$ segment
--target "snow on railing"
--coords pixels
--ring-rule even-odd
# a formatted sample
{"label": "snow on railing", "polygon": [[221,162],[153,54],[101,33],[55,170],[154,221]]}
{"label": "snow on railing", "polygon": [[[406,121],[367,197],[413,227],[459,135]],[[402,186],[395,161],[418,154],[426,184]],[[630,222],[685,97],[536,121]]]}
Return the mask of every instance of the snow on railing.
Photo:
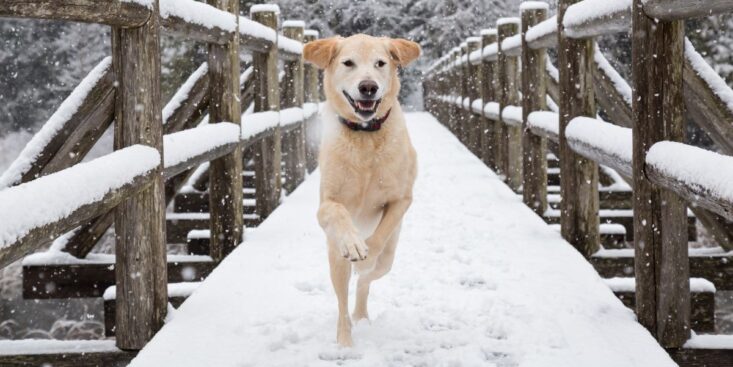
{"label": "snow on railing", "polygon": [[164,167],[171,167],[197,156],[202,155],[224,145],[239,143],[240,129],[236,124],[228,123],[217,123],[213,124],[202,125],[198,127],[170,134],[164,135]]}
{"label": "snow on railing", "polygon": [[501,113],[501,120],[508,125],[513,126],[522,126],[523,120],[522,111],[522,107],[518,106],[509,105],[504,107]]}
{"label": "snow on railing", "polygon": [[280,111],[280,126],[284,127],[302,122],[306,118],[304,113],[303,108],[297,107],[292,107],[290,108],[284,109]]}
{"label": "snow on railing", "polygon": [[628,177],[632,177],[632,129],[618,126],[599,119],[581,116],[571,120],[565,129],[565,135],[569,145],[576,152],[593,160],[617,170]]}
{"label": "snow on railing", "polygon": [[264,39],[270,42],[275,43],[277,38],[277,33],[275,30],[255,21],[245,17],[239,16],[239,31],[241,35],[255,38],[259,38]]}
{"label": "snow on railing", "polygon": [[62,103],[49,119],[33,137],[5,172],[0,176],[0,189],[20,183],[23,176],[39,158],[39,156],[52,139],[58,135],[67,123],[79,109],[84,101],[92,90],[112,67],[112,57],[106,57],[95,67],[88,74]]}
{"label": "snow on railing", "polygon": [[729,87],[725,81],[704,59],[695,49],[691,42],[686,37],[684,50],[686,59],[689,61],[696,74],[702,78],[713,92],[716,95],[724,102],[728,110],[733,112],[733,90]]}
{"label": "snow on railing", "polygon": [[559,117],[558,113],[547,111],[536,111],[528,114],[528,124],[531,130],[536,134],[547,138],[554,141],[557,141],[559,134]]}
{"label": "snow on railing", "polygon": [[[609,34],[630,30],[632,0],[583,0],[572,5],[568,8],[563,18],[563,23],[565,35],[572,38],[581,38],[594,35]],[[585,27],[592,28],[592,31],[583,29]]]}
{"label": "snow on railing", "polygon": [[32,230],[43,227],[68,217],[81,208],[99,201],[112,191],[118,189],[159,166],[161,160],[157,149],[141,145],[134,145],[90,161],[78,164],[66,169],[11,188],[0,191],[0,249],[9,245],[28,235]]}
{"label": "snow on railing", "polygon": [[245,140],[252,138],[259,134],[271,129],[276,128],[279,124],[280,119],[278,111],[266,111],[243,115],[242,118],[241,138]]}
{"label": "snow on railing", "polygon": [[600,50],[596,43],[594,50],[594,59],[598,67],[603,70],[604,74],[610,79],[616,90],[630,107],[632,103],[632,89],[625,79],[613,68]]}
{"label": "snow on railing", "polygon": [[175,111],[179,109],[189,96],[189,94],[196,83],[203,78],[207,77],[208,69],[208,65],[205,61],[196,71],[194,71],[184,83],[176,92],[171,99],[162,110],[162,116],[163,124],[166,124]]}
{"label": "snow on railing", "polygon": [[228,32],[235,32],[237,25],[237,18],[231,13],[221,10],[202,2],[191,0],[159,0],[160,17],[166,19],[172,16],[180,18],[189,23],[200,25],[210,29],[218,28]]}

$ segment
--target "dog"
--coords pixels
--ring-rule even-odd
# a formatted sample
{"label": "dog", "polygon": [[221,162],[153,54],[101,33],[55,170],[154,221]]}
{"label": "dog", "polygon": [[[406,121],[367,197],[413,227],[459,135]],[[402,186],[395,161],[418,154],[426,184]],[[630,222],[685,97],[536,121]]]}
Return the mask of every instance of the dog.
{"label": "dog", "polygon": [[371,36],[359,34],[347,38],[337,37],[308,42],[304,47],[303,54],[306,61],[324,70],[323,86],[326,100],[322,113],[322,137],[319,159],[321,174],[318,220],[327,238],[331,280],[338,300],[337,343],[344,347],[352,347],[351,322],[348,312],[348,290],[352,267],[359,274],[353,320],[368,319],[367,300],[371,282],[387,274],[392,266],[403,217],[412,202],[412,192],[417,172],[417,157],[410,140],[398,98],[400,87],[398,71],[419,57],[421,49],[417,43],[406,40]]}

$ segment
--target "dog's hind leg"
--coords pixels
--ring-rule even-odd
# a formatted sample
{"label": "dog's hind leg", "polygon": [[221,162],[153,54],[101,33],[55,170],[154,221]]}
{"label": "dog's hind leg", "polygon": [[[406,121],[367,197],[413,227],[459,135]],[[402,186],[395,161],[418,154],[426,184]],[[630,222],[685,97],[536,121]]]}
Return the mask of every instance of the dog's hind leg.
{"label": "dog's hind leg", "polygon": [[[387,274],[391,269],[394,260],[396,247],[399,236],[399,227],[387,242],[384,249],[377,259],[373,270],[367,273],[361,274],[357,282],[356,301],[353,316],[353,320],[358,321],[364,319],[369,319],[367,305],[371,282],[380,278]],[[357,262],[355,265],[361,264]]]}
{"label": "dog's hind leg", "polygon": [[342,257],[338,248],[329,242],[329,259],[331,280],[338,300],[337,342],[341,346],[348,347],[352,346],[351,327],[351,321],[348,311],[348,290],[351,271],[351,263]]}

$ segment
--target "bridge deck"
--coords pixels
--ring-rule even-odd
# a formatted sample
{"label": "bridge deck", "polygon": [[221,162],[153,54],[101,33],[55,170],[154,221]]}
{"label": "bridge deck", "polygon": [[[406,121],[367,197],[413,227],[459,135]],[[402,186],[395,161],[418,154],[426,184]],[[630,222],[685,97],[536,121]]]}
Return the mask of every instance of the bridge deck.
{"label": "bridge deck", "polygon": [[549,226],[520,202],[519,198],[433,118],[425,113],[408,114],[408,122],[419,157],[420,169],[413,205],[405,221],[401,243],[392,273],[373,284],[370,302],[371,323],[360,323],[354,327],[355,348],[342,350],[335,345],[336,302],[329,280],[324,237],[315,219],[318,199],[318,174],[313,175],[260,227],[247,233],[245,244],[232,253],[174,314],[172,318],[133,362],[131,366],[303,366],[342,365],[352,366],[409,365],[440,366],[671,366],[675,364],[596,275],[592,267]]}

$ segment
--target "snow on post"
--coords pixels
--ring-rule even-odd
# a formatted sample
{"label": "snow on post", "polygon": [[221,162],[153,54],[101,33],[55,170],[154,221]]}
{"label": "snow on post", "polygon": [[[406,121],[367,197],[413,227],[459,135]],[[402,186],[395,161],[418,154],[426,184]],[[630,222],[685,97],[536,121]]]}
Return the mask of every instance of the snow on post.
{"label": "snow on post", "polygon": [[281,14],[280,13],[280,9],[278,5],[276,4],[255,4],[250,7],[250,15],[261,12],[270,12],[274,13],[277,15]]}
{"label": "snow on post", "polygon": [[549,10],[549,4],[545,2],[541,1],[525,1],[520,4],[519,10],[520,8],[520,13],[521,11],[530,10]]}

